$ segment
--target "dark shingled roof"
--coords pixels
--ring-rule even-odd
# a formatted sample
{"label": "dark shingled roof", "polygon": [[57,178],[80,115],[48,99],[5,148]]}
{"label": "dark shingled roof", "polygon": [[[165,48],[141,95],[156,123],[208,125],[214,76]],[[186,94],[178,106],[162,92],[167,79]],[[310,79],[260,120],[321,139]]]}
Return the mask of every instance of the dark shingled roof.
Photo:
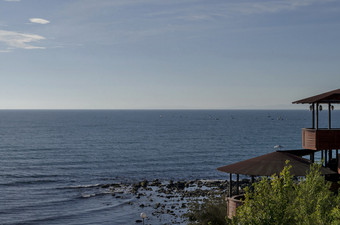
{"label": "dark shingled roof", "polygon": [[335,90],[321,94],[307,98],[292,102],[294,103],[292,104],[303,104],[322,103],[335,103],[340,104],[340,89],[336,89],[338,90]]}
{"label": "dark shingled roof", "polygon": [[[274,174],[278,175],[283,169],[286,165],[286,161],[289,160],[289,163],[292,167],[290,171],[292,175],[297,176],[305,176],[309,170],[312,163],[308,160],[292,154],[282,151],[277,151],[271,153],[236,163],[229,165],[217,168],[217,170],[224,172],[235,174],[251,175],[258,176],[270,176]],[[336,174],[332,170],[322,167],[320,172],[323,174]]]}

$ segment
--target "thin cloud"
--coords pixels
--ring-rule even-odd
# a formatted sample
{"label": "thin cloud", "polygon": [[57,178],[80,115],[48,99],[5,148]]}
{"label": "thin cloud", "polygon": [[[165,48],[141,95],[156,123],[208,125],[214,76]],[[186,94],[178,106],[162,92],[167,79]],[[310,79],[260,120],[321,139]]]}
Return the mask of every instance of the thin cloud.
{"label": "thin cloud", "polygon": [[51,22],[45,19],[39,18],[30,18],[29,20],[31,21],[29,22],[41,24],[47,24]]}
{"label": "thin cloud", "polygon": [[18,2],[22,0],[5,0],[3,1],[10,2]]}
{"label": "thin cloud", "polygon": [[0,53],[8,53],[12,51],[10,49],[6,49],[4,50],[0,50]]}
{"label": "thin cloud", "polygon": [[6,50],[2,50],[2,52],[7,52],[9,48],[31,49],[45,49],[45,47],[36,46],[31,44],[31,42],[35,42],[38,41],[43,40],[46,38],[44,37],[39,35],[22,33],[11,31],[4,30],[0,30],[0,42],[1,42],[5,43],[8,47],[8,49]]}

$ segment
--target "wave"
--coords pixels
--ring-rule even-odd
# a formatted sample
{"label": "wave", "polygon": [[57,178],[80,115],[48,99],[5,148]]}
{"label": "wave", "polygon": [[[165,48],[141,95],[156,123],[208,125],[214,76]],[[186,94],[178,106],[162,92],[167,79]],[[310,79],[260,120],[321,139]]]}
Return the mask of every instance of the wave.
{"label": "wave", "polygon": [[128,205],[131,200],[129,199],[128,199],[114,205],[107,205],[100,207],[90,209],[86,210],[73,211],[69,211],[63,215],[53,215],[35,219],[30,219],[17,221],[9,222],[2,223],[2,225],[16,225],[23,224],[28,225],[33,224],[54,224],[54,222],[67,219],[67,220],[75,218],[80,217],[83,215],[96,214],[97,212],[110,211],[114,210],[115,209],[120,208],[125,205]]}
{"label": "wave", "polygon": [[31,203],[24,205],[20,205],[9,207],[10,208],[1,209],[1,213],[9,213],[18,212],[22,212],[26,210],[36,209],[40,207],[44,208],[47,206],[55,205],[60,204],[65,204],[70,203],[76,201],[77,198],[60,198],[62,199],[54,200],[49,200]]}
{"label": "wave", "polygon": [[81,189],[94,188],[102,186],[104,184],[91,184],[87,185],[77,185],[73,186],[59,187],[55,189]]}
{"label": "wave", "polygon": [[6,183],[0,183],[0,186],[16,186],[29,185],[44,184],[49,183],[53,183],[60,182],[60,180],[48,179],[42,179],[40,180],[33,180],[21,181],[17,181]]}
{"label": "wave", "polygon": [[47,178],[64,177],[69,175],[50,174],[21,174],[23,175],[15,174],[1,174],[0,177],[9,178],[11,179],[12,178],[20,179],[25,178],[27,179],[32,178],[32,179],[35,178]]}
{"label": "wave", "polygon": [[89,198],[99,196],[110,194],[112,194],[112,192],[100,192],[102,193],[97,193],[87,194],[85,193],[81,194],[80,198]]}

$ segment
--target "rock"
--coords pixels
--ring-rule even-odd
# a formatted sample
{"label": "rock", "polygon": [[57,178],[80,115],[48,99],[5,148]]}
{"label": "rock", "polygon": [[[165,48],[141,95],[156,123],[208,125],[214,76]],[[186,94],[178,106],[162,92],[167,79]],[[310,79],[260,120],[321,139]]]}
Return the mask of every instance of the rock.
{"label": "rock", "polygon": [[141,182],[140,181],[140,186],[144,188],[146,188],[148,184],[148,182],[149,181],[145,180]]}
{"label": "rock", "polygon": [[181,190],[185,190],[184,189],[186,185],[185,182],[181,181],[178,181],[176,184],[176,188]]}
{"label": "rock", "polygon": [[197,186],[200,188],[204,187],[203,186],[203,182],[199,180],[197,182]]}
{"label": "rock", "polygon": [[158,193],[165,193],[167,191],[163,188],[160,188],[158,191]]}
{"label": "rock", "polygon": [[145,195],[141,193],[138,193],[137,197],[138,199],[143,196]]}
{"label": "rock", "polygon": [[144,208],[145,206],[146,205],[143,204],[139,205],[139,207]]}
{"label": "rock", "polygon": [[106,185],[102,185],[101,188],[109,188],[110,186],[110,184],[104,184]]}
{"label": "rock", "polygon": [[137,184],[133,184],[132,187],[132,191],[131,192],[135,194],[136,194],[141,186],[141,184],[139,183],[135,183]]}
{"label": "rock", "polygon": [[161,186],[161,182],[157,179],[156,179],[149,185],[151,186],[155,186],[160,187]]}
{"label": "rock", "polygon": [[162,205],[160,203],[156,203],[154,208],[157,209]]}
{"label": "rock", "polygon": [[168,185],[167,186],[168,189],[170,189],[174,188],[174,185],[173,180],[170,180]]}
{"label": "rock", "polygon": [[138,223],[142,223],[144,221],[140,220],[137,220],[134,222]]}

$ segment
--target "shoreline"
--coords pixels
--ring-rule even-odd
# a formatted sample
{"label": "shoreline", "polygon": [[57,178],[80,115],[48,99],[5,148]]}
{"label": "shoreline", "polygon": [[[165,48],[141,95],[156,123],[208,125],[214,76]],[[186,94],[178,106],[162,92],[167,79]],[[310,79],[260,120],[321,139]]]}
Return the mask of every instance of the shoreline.
{"label": "shoreline", "polygon": [[[202,180],[174,181],[170,180],[166,181],[161,181],[157,179],[151,181],[145,180],[131,184],[127,183],[115,183],[99,185],[98,187],[105,190],[106,193],[110,193],[113,197],[118,199],[131,198],[125,203],[132,207],[136,211],[136,219],[131,223],[139,224],[143,222],[139,216],[142,211],[147,214],[145,224],[151,223],[166,224],[186,224],[187,219],[182,216],[188,211],[188,209],[190,202],[197,201],[201,201],[206,198],[210,197],[227,196],[229,188],[229,181],[225,180]],[[249,179],[244,179],[240,181],[240,189],[251,184]],[[233,192],[236,193],[236,187],[233,187]]]}

